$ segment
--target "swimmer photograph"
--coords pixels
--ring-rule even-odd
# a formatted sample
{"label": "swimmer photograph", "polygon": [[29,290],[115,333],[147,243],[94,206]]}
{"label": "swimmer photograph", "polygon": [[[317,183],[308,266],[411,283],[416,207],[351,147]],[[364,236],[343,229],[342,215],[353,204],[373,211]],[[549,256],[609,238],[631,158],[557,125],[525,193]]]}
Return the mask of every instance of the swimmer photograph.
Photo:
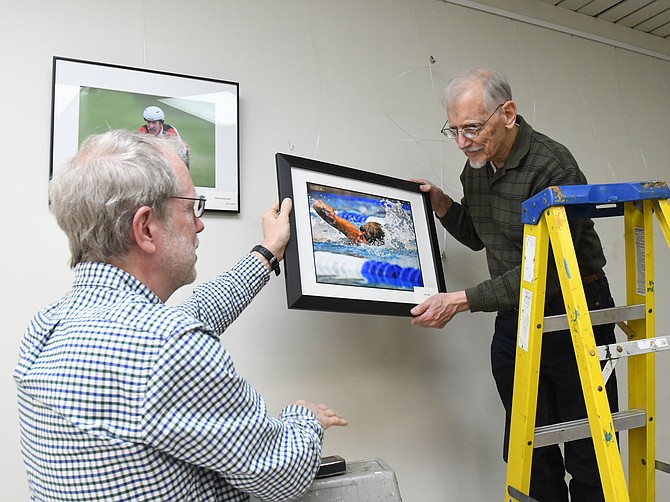
{"label": "swimmer photograph", "polygon": [[409,290],[423,286],[417,243],[410,203],[404,201],[312,183],[307,183],[307,190],[310,203],[310,215],[316,282],[374,288]]}

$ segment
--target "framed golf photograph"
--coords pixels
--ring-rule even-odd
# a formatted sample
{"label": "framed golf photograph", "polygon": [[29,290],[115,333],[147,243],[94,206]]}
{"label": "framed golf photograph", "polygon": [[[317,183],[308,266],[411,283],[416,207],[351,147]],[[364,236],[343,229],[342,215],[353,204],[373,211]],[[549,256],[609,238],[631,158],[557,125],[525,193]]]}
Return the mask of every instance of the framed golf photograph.
{"label": "framed golf photograph", "polygon": [[122,129],[160,136],[172,135],[181,139],[185,159],[198,194],[206,197],[206,210],[240,212],[239,169],[239,85],[235,82],[59,57],[53,57],[53,68],[51,150],[50,177],[76,153],[81,143],[87,136],[115,129]]}
{"label": "framed golf photograph", "polygon": [[428,195],[420,191],[418,184],[378,174],[310,159],[276,153],[276,163],[280,201],[289,196],[294,203],[290,216],[291,238],[285,251],[285,276],[288,308],[297,309],[403,316],[410,316],[409,310],[429,296],[446,290],[434,220]]}

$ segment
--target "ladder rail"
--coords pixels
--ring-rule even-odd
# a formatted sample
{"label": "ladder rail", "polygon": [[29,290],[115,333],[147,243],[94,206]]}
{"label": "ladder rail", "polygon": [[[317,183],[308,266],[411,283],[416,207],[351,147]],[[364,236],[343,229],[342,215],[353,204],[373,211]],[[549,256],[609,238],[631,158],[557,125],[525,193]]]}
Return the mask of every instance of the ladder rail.
{"label": "ladder rail", "polygon": [[[653,207],[653,200],[644,200],[637,203],[627,203],[624,208],[624,240],[626,267],[626,303],[644,303],[646,315],[644,319],[630,321],[627,325],[631,332],[628,336],[629,341],[641,341],[655,336],[655,303]],[[645,427],[631,430],[628,434],[628,477],[629,491],[635,500],[654,501],[656,497],[655,468],[656,407],[655,362],[655,354],[651,352],[628,359],[628,407],[647,410],[647,423]]]}
{"label": "ladder rail", "polygon": [[657,217],[661,229],[668,245],[670,248],[670,200],[666,199],[656,200],[652,201],[653,209]]}
{"label": "ladder rail", "polygon": [[619,452],[618,442],[600,363],[597,354],[594,332],[583,286],[566,211],[563,206],[556,206],[545,211],[543,217],[548,220],[549,235],[558,273],[567,315],[587,412],[588,420],[605,499],[609,501],[624,501],[629,500],[622,461]]}

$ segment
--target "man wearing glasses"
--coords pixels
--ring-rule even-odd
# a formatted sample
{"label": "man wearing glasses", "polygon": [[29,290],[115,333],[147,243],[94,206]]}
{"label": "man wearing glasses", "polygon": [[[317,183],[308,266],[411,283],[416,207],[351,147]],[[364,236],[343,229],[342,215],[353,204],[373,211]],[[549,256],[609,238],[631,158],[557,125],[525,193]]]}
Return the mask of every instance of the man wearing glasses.
{"label": "man wearing glasses", "polygon": [[[551,185],[587,184],[587,180],[567,148],[535,130],[519,115],[507,80],[497,70],[473,69],[458,75],[449,82],[445,90],[444,103],[448,119],[441,132],[455,143],[468,158],[460,177],[464,195],[459,204],[436,186],[425,180],[413,180],[421,183],[421,190],[430,194],[432,209],[446,230],[463,244],[474,250],[486,249],[490,279],[462,291],[436,294],[412,309],[413,324],[426,327],[442,328],[459,312],[493,311],[497,314],[491,348],[492,371],[506,414],[503,456],[506,461],[513,385],[524,226],[521,222],[521,203]],[[553,501],[567,502],[569,492],[572,502],[591,502],[604,500],[592,440],[588,438],[564,444],[565,463],[558,445],[535,449],[532,464],[530,496],[542,502]],[[569,330],[549,334],[543,338],[537,416],[537,426],[587,417]],[[581,219],[570,224],[589,309],[606,308],[614,305],[603,269],[606,261],[599,238],[590,219]],[[545,316],[565,313],[555,262],[550,258],[548,268]],[[597,345],[615,343],[613,324],[593,327]],[[607,392],[612,411],[618,411],[616,381],[613,375],[607,383]],[[564,481],[566,470],[572,475],[569,490]]]}
{"label": "man wearing glasses", "polygon": [[318,470],[324,430],[333,425],[347,425],[330,407],[299,401],[283,409],[278,419],[268,416],[263,399],[235,370],[231,359],[218,338],[261,290],[282,258],[289,236],[290,199],[270,207],[262,217],[263,242],[224,274],[195,288],[191,296],[175,307],[164,305],[173,292],[196,279],[195,263],[205,198],[197,196],[186,166],[178,154],[179,142],[125,131],[112,131],[86,140],[75,157],[55,174],[50,187],[51,208],[59,225],[68,236],[75,276],[72,290],[60,300],[40,311],[32,320],[21,343],[20,358],[14,374],[18,390],[22,453],[27,470],[32,501],[62,500],[243,501],[253,494],[262,499],[283,500],[305,493]]}

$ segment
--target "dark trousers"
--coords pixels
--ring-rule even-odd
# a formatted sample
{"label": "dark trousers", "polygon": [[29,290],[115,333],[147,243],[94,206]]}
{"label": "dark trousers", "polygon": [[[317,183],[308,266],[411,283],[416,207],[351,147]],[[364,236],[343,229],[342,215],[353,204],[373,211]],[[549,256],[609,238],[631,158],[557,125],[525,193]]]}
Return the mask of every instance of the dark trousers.
{"label": "dark trousers", "polygon": [[[565,470],[572,476],[569,489],[571,502],[595,502],[604,500],[592,438],[564,443],[565,463],[558,444],[534,449],[532,462],[530,496],[542,502],[568,502],[568,488],[565,482]],[[536,421],[537,426],[585,418],[587,414],[571,338],[570,331],[557,331],[543,334]],[[514,309],[498,313],[491,348],[492,371],[506,414],[503,458],[507,462],[517,334],[518,311]],[[607,279],[603,277],[584,285],[587,302],[590,310],[614,306]],[[614,324],[593,327],[596,345],[615,343]],[[606,384],[606,390],[612,412],[618,411],[618,403],[616,379],[613,373]],[[545,316],[556,315],[566,313],[561,295],[545,305]]]}

